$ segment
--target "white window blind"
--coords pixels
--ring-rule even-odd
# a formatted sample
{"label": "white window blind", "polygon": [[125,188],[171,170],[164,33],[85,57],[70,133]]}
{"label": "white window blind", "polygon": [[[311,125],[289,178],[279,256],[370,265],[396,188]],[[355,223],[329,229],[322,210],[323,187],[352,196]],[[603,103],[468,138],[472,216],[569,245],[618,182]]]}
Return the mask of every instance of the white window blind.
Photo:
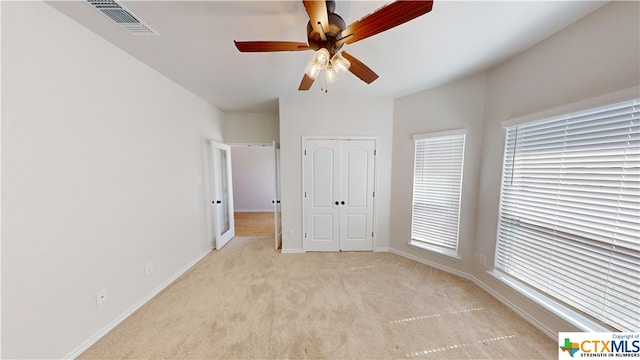
{"label": "white window blind", "polygon": [[439,136],[415,138],[415,150],[411,236],[412,242],[424,243],[450,250],[457,253],[458,243],[459,211],[460,206],[465,136],[464,132]]}
{"label": "white window blind", "polygon": [[496,256],[496,268],[620,331],[640,331],[640,100],[632,100],[568,115],[507,128]]}

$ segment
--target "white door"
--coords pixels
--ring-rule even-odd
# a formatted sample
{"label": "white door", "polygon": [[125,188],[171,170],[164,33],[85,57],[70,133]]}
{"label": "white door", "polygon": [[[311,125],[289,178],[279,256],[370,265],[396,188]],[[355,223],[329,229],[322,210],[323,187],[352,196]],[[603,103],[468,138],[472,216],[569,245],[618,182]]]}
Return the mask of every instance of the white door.
{"label": "white door", "polygon": [[221,249],[227,242],[235,236],[234,217],[231,164],[230,146],[211,141],[212,157],[212,178],[213,182],[212,187],[212,199],[214,234],[217,250]]}
{"label": "white door", "polygon": [[306,140],[304,150],[304,199],[304,235],[303,242],[305,251],[340,251],[339,230],[339,202],[340,194],[336,186],[339,179],[339,154],[338,143],[334,140]]}
{"label": "white door", "polygon": [[375,140],[325,140],[307,139],[304,145],[304,235],[303,242],[305,251],[337,251],[341,250],[360,251],[373,249],[373,208],[375,169]]}
{"label": "white door", "polygon": [[273,201],[274,209],[275,245],[276,250],[281,247],[282,237],[281,214],[281,208],[280,165],[280,151],[279,144],[275,141],[273,141],[274,155],[274,203]]}
{"label": "white door", "polygon": [[375,140],[349,140],[341,142],[341,188],[342,196],[340,200],[340,249],[347,251],[373,250],[373,216],[374,184],[374,162]]}

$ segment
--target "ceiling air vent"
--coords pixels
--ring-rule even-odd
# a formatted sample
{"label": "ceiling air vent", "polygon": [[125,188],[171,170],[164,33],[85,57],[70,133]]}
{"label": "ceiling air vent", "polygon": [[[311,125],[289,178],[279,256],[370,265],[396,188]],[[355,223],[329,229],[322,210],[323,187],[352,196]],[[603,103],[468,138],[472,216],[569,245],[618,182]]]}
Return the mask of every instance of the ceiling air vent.
{"label": "ceiling air vent", "polygon": [[127,32],[133,35],[159,35],[158,33],[123,6],[114,0],[87,0],[87,2],[100,12],[112,20]]}

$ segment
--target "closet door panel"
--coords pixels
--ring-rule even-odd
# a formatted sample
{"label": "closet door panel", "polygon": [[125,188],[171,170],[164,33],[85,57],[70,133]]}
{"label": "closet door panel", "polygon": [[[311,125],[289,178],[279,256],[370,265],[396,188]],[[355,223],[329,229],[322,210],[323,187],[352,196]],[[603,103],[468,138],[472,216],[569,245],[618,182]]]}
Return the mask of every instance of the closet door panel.
{"label": "closet door panel", "polygon": [[345,205],[352,208],[363,208],[368,206],[368,198],[367,194],[369,190],[367,187],[368,163],[368,157],[369,153],[366,149],[360,148],[354,148],[356,149],[351,149],[344,154],[344,166],[346,174],[344,181],[344,193]]}
{"label": "closet door panel", "polygon": [[334,200],[334,174],[335,164],[334,159],[336,156],[335,150],[329,148],[323,147],[324,148],[314,149],[312,156],[311,178],[312,182],[312,195],[311,200],[313,201],[313,209],[332,208]]}
{"label": "closet door panel", "polygon": [[321,241],[330,243],[334,241],[334,229],[335,225],[334,216],[331,214],[314,214],[311,224],[311,234],[312,234],[311,238],[315,241]]}
{"label": "closet door panel", "polygon": [[375,140],[349,140],[341,142],[341,171],[342,175],[340,187],[342,200],[345,204],[340,206],[340,250],[360,251],[373,250],[373,202],[374,180],[374,160]]}
{"label": "closet door panel", "polygon": [[305,251],[371,251],[373,247],[373,224],[375,164],[375,140],[331,139],[309,139],[304,142],[303,176],[304,188],[304,233],[303,246]]}
{"label": "closet door panel", "polygon": [[335,204],[338,193],[336,186],[340,169],[338,165],[339,157],[339,150],[333,140],[321,140],[308,143],[304,161],[305,215],[305,238],[303,239],[305,251],[339,251],[339,208]]}

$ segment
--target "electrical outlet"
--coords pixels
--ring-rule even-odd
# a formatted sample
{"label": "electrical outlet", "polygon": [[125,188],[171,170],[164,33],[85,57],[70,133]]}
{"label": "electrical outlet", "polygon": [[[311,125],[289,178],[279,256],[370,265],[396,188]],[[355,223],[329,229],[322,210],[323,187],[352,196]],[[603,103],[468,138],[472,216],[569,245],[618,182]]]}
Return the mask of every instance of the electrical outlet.
{"label": "electrical outlet", "polygon": [[101,305],[108,300],[108,296],[107,289],[102,289],[96,292],[96,306],[100,306]]}
{"label": "electrical outlet", "polygon": [[485,267],[487,266],[487,257],[484,255],[480,255],[480,264]]}
{"label": "electrical outlet", "polygon": [[289,229],[288,234],[289,237],[292,238],[296,235],[295,234],[293,229]]}
{"label": "electrical outlet", "polygon": [[153,264],[154,263],[150,262],[145,265],[145,275],[148,276],[152,273],[153,273]]}

